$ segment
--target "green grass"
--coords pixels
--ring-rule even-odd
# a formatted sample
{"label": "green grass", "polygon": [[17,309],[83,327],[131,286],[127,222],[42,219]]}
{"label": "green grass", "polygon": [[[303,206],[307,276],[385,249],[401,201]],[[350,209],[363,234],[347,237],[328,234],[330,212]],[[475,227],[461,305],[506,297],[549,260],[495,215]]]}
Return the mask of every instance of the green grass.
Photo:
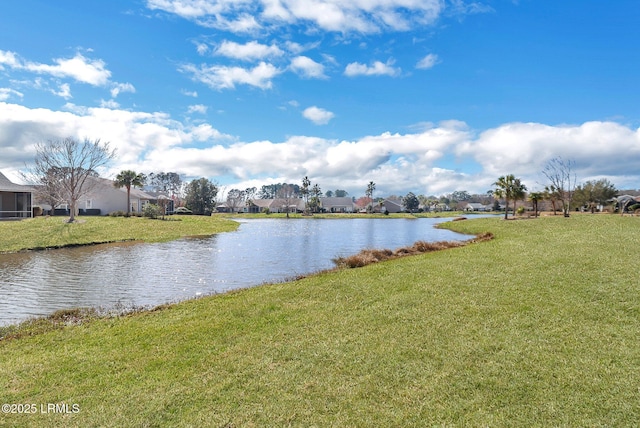
{"label": "green grass", "polygon": [[617,426],[636,426],[640,416],[640,289],[637,272],[640,217],[585,215],[517,221],[481,219],[451,223],[447,226],[468,233],[492,232],[496,238],[487,242],[350,269],[321,273],[295,282],[270,285],[178,304],[160,310],[111,319],[102,319],[27,338],[0,341],[0,403],[65,403],[80,405],[79,414],[0,415],[0,424],[23,426],[356,426]]}
{"label": "green grass", "polygon": [[89,217],[77,217],[78,221],[70,224],[66,222],[67,218],[61,217],[40,217],[19,221],[0,221],[0,253],[33,249],[54,248],[66,246],[125,241],[135,241],[156,242],[172,240],[185,236],[200,235],[210,235],[222,232],[235,230],[238,224],[223,218],[196,216],[174,216],[167,220],[154,220],[146,218],[130,217]]}

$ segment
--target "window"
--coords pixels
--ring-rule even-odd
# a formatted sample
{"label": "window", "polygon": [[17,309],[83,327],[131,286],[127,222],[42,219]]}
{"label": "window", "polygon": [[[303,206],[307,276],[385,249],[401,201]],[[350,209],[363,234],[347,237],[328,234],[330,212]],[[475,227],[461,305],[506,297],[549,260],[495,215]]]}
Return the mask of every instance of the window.
{"label": "window", "polygon": [[87,199],[85,202],[85,209],[92,209],[92,201],[91,199]]}

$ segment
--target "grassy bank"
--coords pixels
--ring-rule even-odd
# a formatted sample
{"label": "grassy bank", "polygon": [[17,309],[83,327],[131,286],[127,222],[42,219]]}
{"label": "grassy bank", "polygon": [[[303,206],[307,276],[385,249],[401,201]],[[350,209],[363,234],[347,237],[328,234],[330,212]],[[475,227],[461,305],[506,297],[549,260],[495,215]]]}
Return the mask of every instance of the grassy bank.
{"label": "grassy bank", "polygon": [[[640,290],[637,279],[640,218],[586,215],[517,221],[481,219],[451,223],[450,227],[469,233],[494,232],[493,241],[350,269],[324,273],[290,283],[266,286],[174,305],[162,310],[90,323],[23,339],[0,342],[0,403],[36,403],[37,414],[1,414],[0,421],[8,425],[33,426],[529,426],[635,426],[640,418],[640,341]],[[48,403],[78,404],[78,413],[46,414],[39,409]]]}
{"label": "grassy bank", "polygon": [[148,242],[156,242],[172,240],[185,236],[206,235],[235,230],[238,224],[223,218],[196,216],[176,216],[166,220],[156,220],[134,217],[127,218],[121,217],[78,217],[76,223],[66,223],[66,218],[60,217],[40,217],[19,221],[0,221],[0,252],[12,252],[31,249],[53,248],[65,246],[138,240]]}

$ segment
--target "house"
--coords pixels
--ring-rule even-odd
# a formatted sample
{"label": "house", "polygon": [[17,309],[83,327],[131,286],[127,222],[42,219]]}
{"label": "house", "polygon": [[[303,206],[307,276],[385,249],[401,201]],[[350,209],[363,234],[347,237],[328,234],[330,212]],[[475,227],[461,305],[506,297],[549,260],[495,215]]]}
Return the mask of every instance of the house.
{"label": "house", "polygon": [[[114,187],[114,180],[97,177],[89,177],[88,185],[92,187],[89,192],[78,200],[78,207],[81,213],[89,213],[106,215],[113,212],[120,211],[127,212],[127,190],[125,187],[119,188]],[[130,190],[130,201],[131,205],[130,210],[133,213],[139,213],[143,212],[145,206],[150,203],[158,203],[158,197],[145,192],[140,189],[132,187]]]}
{"label": "house", "polygon": [[305,204],[303,200],[299,198],[283,199],[285,198],[277,198],[272,200],[273,202],[269,205],[270,212],[283,213],[290,212],[288,213],[304,212],[305,208]]}
{"label": "house", "polygon": [[253,199],[248,202],[245,208],[245,212],[252,213],[260,213],[264,212],[268,210],[271,211],[270,206],[274,199]]}
{"label": "house", "polygon": [[320,199],[320,204],[322,211],[326,212],[335,213],[353,213],[355,205],[351,197],[326,197]]}
{"label": "house", "polygon": [[464,207],[463,210],[469,212],[482,212],[491,211],[492,207],[479,203],[475,203],[469,202],[471,203],[467,203]]}
{"label": "house", "polygon": [[[246,207],[243,207],[243,212],[254,213],[260,213],[267,210],[272,213],[284,213],[288,211],[290,213],[303,212],[305,209],[305,204],[303,200],[299,198],[290,198],[287,203],[287,199],[279,198],[274,199],[254,199],[250,201]],[[225,209],[226,204],[222,204],[218,206],[219,211],[220,208]]]}
{"label": "house", "polygon": [[33,198],[34,189],[28,186],[20,185],[12,183],[9,179],[0,172],[0,219],[17,218],[29,218],[33,217],[32,209],[34,197]]}
{"label": "house", "polygon": [[400,201],[398,201],[390,199],[385,199],[382,204],[381,211],[385,211],[389,213],[399,213],[401,212],[405,209]]}

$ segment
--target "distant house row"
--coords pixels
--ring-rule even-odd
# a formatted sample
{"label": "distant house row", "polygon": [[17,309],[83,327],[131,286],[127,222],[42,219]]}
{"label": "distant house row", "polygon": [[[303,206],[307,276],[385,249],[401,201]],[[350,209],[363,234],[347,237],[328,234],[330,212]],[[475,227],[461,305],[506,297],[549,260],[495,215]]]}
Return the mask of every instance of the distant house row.
{"label": "distant house row", "polygon": [[[260,213],[268,210],[273,213],[298,212],[304,212],[306,208],[304,200],[299,198],[292,198],[288,200],[281,198],[274,199],[253,199],[248,202],[246,206],[238,207],[234,208],[225,202],[217,204],[217,212],[231,212]],[[350,197],[327,197],[325,198],[320,198],[320,211],[332,213],[351,213],[356,211],[356,206]]]}
{"label": "distant house row", "polygon": [[[305,203],[303,199],[295,198],[288,200],[280,198],[275,199],[253,199],[248,202],[246,206],[231,207],[228,203],[224,202],[217,205],[217,211],[227,213],[232,212],[255,213],[259,213],[267,211],[274,213],[297,212],[305,212]],[[319,211],[325,213],[351,213],[366,210],[364,207],[358,207],[351,197],[320,197],[320,202]],[[402,212],[404,208],[401,202],[390,199],[386,199],[379,204],[377,203],[373,205],[373,211],[378,212],[398,213]]]}

